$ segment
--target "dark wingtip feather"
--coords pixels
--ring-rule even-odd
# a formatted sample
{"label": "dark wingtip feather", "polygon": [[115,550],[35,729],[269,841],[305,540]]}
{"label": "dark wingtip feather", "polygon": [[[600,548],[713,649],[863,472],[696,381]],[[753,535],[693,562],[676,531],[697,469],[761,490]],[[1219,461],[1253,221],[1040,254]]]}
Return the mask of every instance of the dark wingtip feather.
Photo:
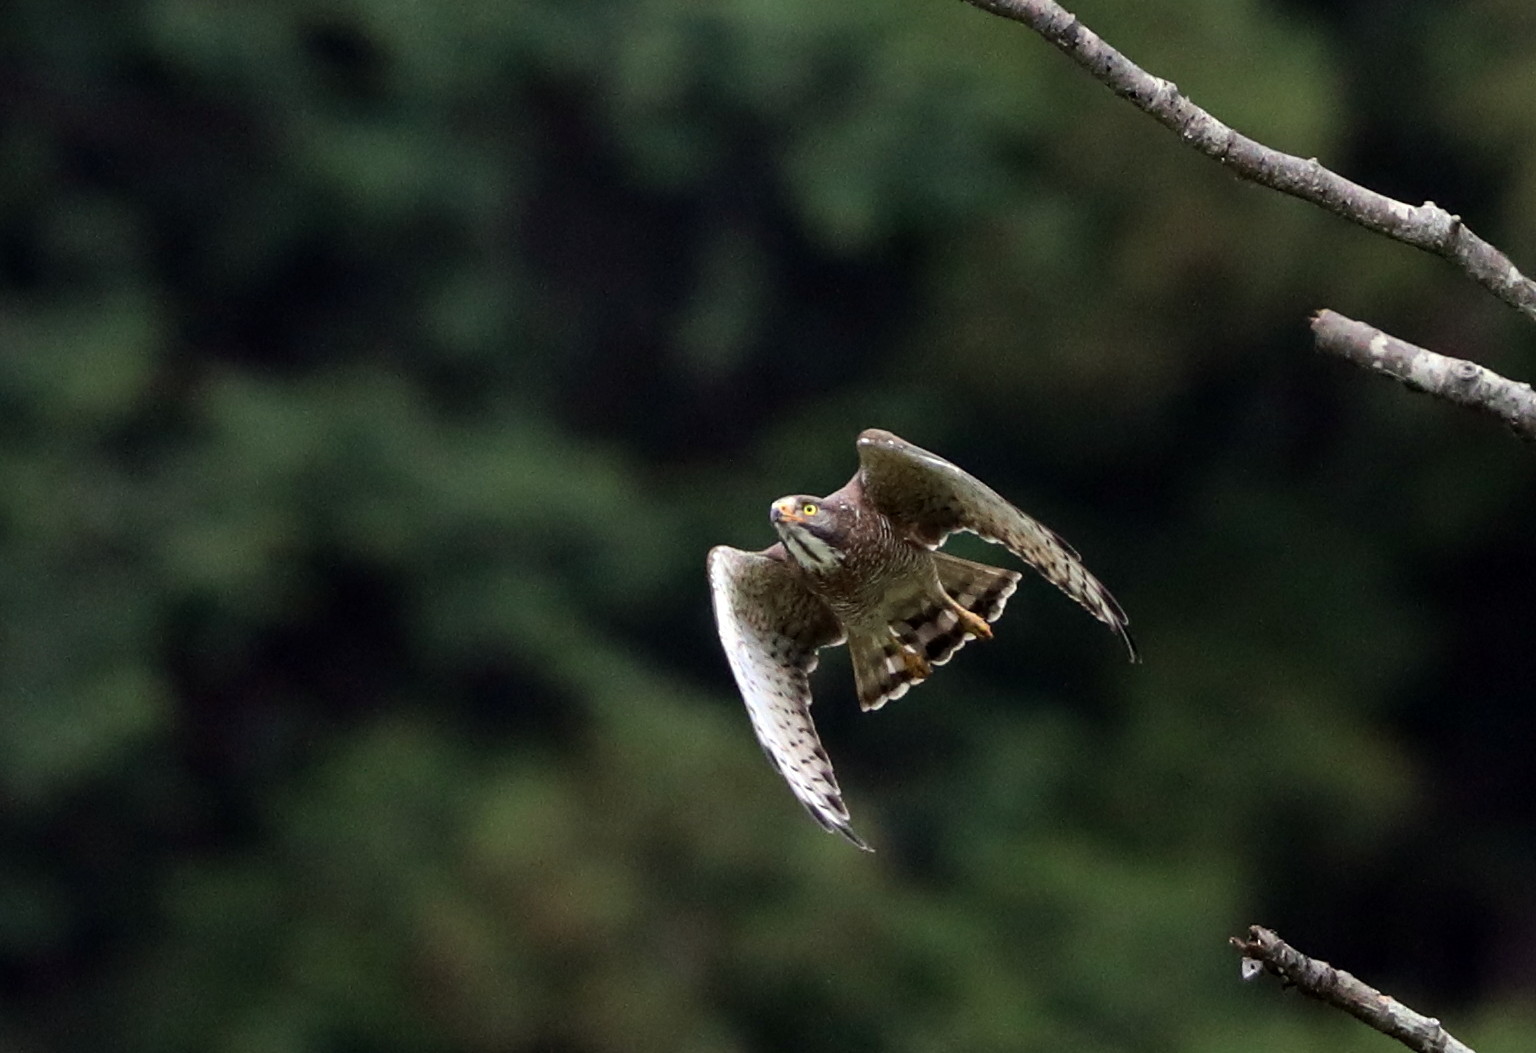
{"label": "dark wingtip feather", "polygon": [[[874,849],[855,833],[848,821],[834,814],[803,802],[812,818],[825,830],[839,835],[856,847],[864,851],[873,853]],[[837,798],[837,806],[841,808],[841,800]]]}
{"label": "dark wingtip feather", "polygon": [[843,825],[839,825],[835,831],[843,837],[854,846],[865,852],[874,853],[875,849],[859,837],[849,826]]}
{"label": "dark wingtip feather", "polygon": [[1128,628],[1129,620],[1120,604],[1104,586],[1090,575],[1091,593],[1097,601],[1097,607],[1085,603],[1084,605],[1095,617],[1117,633],[1125,644],[1130,664],[1140,664],[1143,660]]}
{"label": "dark wingtip feather", "polygon": [[1118,631],[1127,649],[1130,664],[1141,664],[1143,659],[1126,625],[1122,623],[1115,627]]}

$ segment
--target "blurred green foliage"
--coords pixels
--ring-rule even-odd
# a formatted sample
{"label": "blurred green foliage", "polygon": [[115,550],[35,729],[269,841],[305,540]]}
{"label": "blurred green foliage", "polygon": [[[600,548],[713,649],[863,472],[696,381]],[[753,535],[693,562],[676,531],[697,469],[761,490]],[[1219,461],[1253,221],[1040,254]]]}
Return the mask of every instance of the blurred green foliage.
{"label": "blurred green foliage", "polygon": [[[1483,423],[1312,355],[1303,321],[1323,304],[1526,377],[1530,332],[1441,264],[1229,177],[1118,101],[1025,31],[955,3],[722,0],[479,3],[10,0],[0,28],[0,1050],[509,1051],[1368,1050],[1386,1041],[1327,1011],[1241,984],[1224,938],[1256,920],[1442,1016],[1484,1053],[1528,1048],[1536,1026],[1536,821],[1529,599],[1536,582],[1529,452]],[[701,564],[710,544],[767,545],[766,502],[783,491],[830,492],[852,471],[854,433],[887,426],[968,466],[1073,539],[1131,612],[1148,662],[1123,669],[1114,642],[1046,588],[1022,591],[998,635],[888,712],[860,718],[840,655],[819,673],[817,714],[872,857],[817,832],[759,756],[714,640]],[[1520,0],[1432,4],[1099,0],[1078,13],[1107,38],[1244,131],[1410,198],[1445,202],[1520,258],[1536,198],[1536,24]]]}

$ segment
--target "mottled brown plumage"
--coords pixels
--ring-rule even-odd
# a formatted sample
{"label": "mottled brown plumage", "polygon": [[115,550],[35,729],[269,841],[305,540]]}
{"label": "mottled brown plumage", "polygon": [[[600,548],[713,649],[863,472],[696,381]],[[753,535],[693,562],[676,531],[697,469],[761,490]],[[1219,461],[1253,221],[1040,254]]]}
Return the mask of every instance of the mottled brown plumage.
{"label": "mottled brown plumage", "polygon": [[869,847],[852,831],[835,775],[810,718],[809,678],[819,648],[848,642],[861,707],[872,710],[901,695],[944,663],[971,638],[988,637],[1021,575],[935,551],[951,533],[968,531],[1006,547],[1122,637],[1134,662],[1137,658],[1121,608],[1063,540],[955,465],[890,433],[872,428],[858,436],[859,470],[845,486],[827,497],[793,496],[774,502],[769,515],[781,542],[755,554],[719,545],[709,555],[709,578],[720,637],[763,750],[815,820],[862,848]]}

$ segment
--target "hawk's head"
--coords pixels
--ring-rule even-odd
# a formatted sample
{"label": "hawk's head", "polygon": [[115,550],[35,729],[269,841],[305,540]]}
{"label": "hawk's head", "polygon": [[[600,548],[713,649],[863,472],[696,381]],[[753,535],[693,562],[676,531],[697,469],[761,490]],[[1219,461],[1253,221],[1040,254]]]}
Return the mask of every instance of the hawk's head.
{"label": "hawk's head", "polygon": [[845,522],[852,514],[842,502],[829,503],[824,499],[803,495],[780,498],[770,508],[770,520],[789,553],[806,570],[825,573],[841,564],[852,524]]}

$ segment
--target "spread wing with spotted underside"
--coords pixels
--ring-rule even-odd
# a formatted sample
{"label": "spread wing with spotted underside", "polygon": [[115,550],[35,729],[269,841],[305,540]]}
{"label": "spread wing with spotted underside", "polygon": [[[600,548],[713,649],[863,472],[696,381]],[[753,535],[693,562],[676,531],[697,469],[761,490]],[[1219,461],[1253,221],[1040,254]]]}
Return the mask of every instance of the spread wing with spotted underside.
{"label": "spread wing with spotted underside", "polygon": [[914,541],[936,548],[953,532],[967,531],[1006,548],[1122,637],[1133,662],[1139,659],[1128,631],[1128,618],[1106,588],[1086,569],[1074,549],[1050,529],[1028,516],[976,478],[945,459],[880,429],[862,431],[856,444],[861,466],[859,476],[866,498]]}
{"label": "spread wing with spotted underside", "polygon": [[810,713],[811,698],[809,675],[817,665],[817,649],[845,642],[843,629],[828,607],[799,580],[780,544],[756,554],[720,545],[709,552],[708,571],[718,633],[759,742],[770,761],[815,820],[827,830],[836,832],[866,851],[869,846],[854,833],[831,763],[821,744]]}

